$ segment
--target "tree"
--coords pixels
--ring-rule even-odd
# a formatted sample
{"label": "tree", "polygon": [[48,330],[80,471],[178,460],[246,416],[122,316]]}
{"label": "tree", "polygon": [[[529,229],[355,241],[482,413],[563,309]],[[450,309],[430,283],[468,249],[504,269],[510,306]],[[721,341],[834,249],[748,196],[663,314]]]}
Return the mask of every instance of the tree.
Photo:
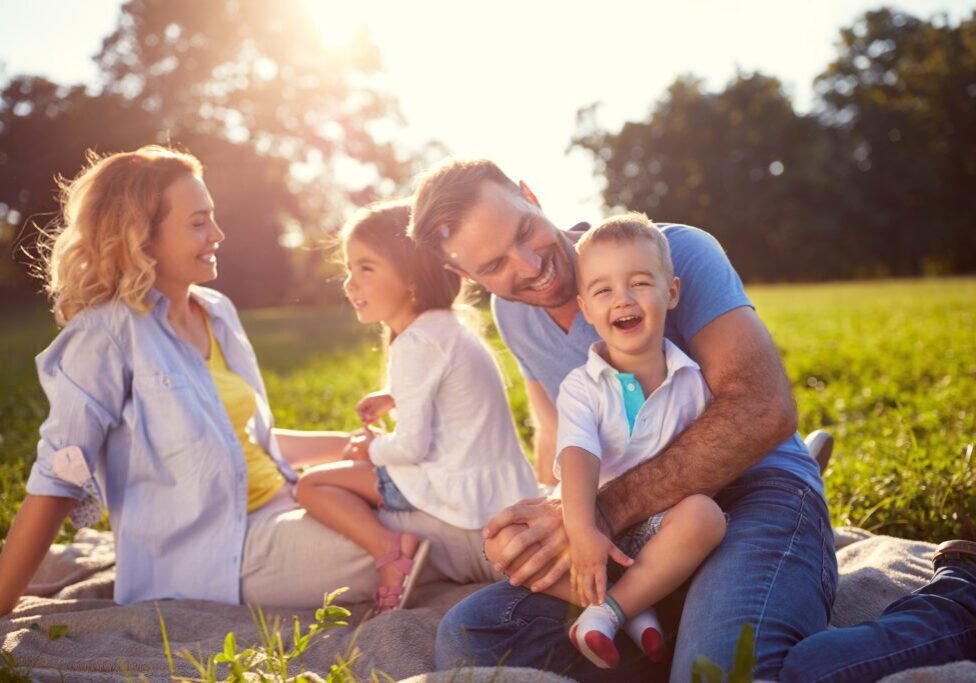
{"label": "tree", "polygon": [[814,119],[797,115],[778,80],[762,74],[740,74],[720,94],[707,93],[700,80],[686,76],[675,81],[644,122],[626,122],[618,133],[603,132],[595,122],[595,107],[580,111],[574,144],[592,152],[597,162],[597,172],[605,178],[604,198],[608,206],[639,210],[658,220],[690,223],[706,228],[722,242],[740,273],[751,279],[817,278],[829,276],[821,252],[827,243],[838,240],[837,222],[825,212],[825,207],[843,205],[835,196],[838,185],[829,164],[833,143]]}
{"label": "tree", "polygon": [[[105,41],[96,59],[102,74],[101,92],[91,93],[79,86],[66,87],[27,77],[17,78],[6,88],[0,115],[0,148],[9,156],[7,177],[0,156],[0,201],[21,217],[54,211],[52,178],[56,174],[73,175],[80,168],[87,146],[107,153],[158,141],[186,147],[203,160],[221,223],[230,236],[219,286],[244,306],[284,302],[295,289],[291,266],[295,259],[285,244],[315,244],[339,223],[349,207],[404,188],[413,158],[380,137],[383,129],[401,123],[395,103],[378,85],[379,55],[366,34],[359,35],[344,49],[323,47],[301,0],[285,0],[272,4],[256,0],[227,0],[203,3],[192,0],[130,0],[121,9],[118,27]],[[61,144],[53,150],[52,132]]]}
{"label": "tree", "polygon": [[43,229],[55,216],[57,211],[55,177],[60,174],[71,176],[81,167],[87,147],[105,148],[99,143],[111,138],[111,150],[132,149],[155,139],[155,126],[151,117],[136,116],[131,103],[116,95],[91,96],[82,86],[62,86],[42,78],[21,76],[9,81],[0,95],[0,243],[11,256],[0,261],[0,296],[6,301],[22,299],[24,290],[40,290],[40,284],[27,278],[30,259],[23,252],[33,253],[38,229]]}
{"label": "tree", "polygon": [[976,14],[953,28],[943,16],[928,22],[889,8],[866,13],[852,27],[842,30],[837,58],[815,82],[823,104],[823,121],[843,137],[846,149],[845,161],[858,170],[852,176],[856,192],[869,210],[862,215],[860,229],[869,234],[877,254],[893,274],[915,275],[930,267],[947,273],[976,269],[976,200],[971,189],[976,186]]}
{"label": "tree", "polygon": [[837,58],[815,82],[820,102],[814,115],[797,115],[777,79],[759,74],[739,74],[719,93],[708,93],[695,77],[678,78],[644,121],[625,123],[617,133],[603,130],[596,121],[596,105],[580,110],[574,144],[593,153],[596,173],[605,177],[604,199],[608,206],[643,210],[653,217],[696,224],[711,230],[723,243],[741,275],[752,280],[809,279],[966,272],[976,269],[976,104],[976,15],[954,27],[942,16],[927,22],[884,8],[867,14],[842,32]]}

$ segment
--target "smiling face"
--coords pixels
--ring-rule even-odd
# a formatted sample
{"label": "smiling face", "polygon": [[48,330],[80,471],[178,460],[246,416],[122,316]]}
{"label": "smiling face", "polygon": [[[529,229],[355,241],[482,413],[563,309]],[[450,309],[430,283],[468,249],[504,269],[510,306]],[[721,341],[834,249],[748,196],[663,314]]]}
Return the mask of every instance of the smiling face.
{"label": "smiling face", "polygon": [[200,178],[187,173],[174,181],[164,192],[164,201],[168,211],[158,226],[147,250],[148,255],[155,260],[156,287],[163,291],[178,291],[191,285],[210,281],[217,277],[217,263],[216,252],[225,235],[214,220],[214,205],[206,186]]}
{"label": "smiling face", "polygon": [[479,189],[477,202],[466,212],[451,236],[442,243],[442,249],[450,264],[456,267],[459,273],[473,280],[500,298],[548,308],[556,308],[572,300],[576,292],[575,254],[569,241],[543,214],[531,193],[525,190],[520,194],[493,181],[483,181]]}
{"label": "smiling face", "polygon": [[666,313],[677,305],[680,284],[663,262],[657,247],[650,239],[609,239],[591,242],[578,256],[578,274],[580,285],[579,304],[586,318],[606,343],[612,364],[614,356],[635,356],[662,349]]}
{"label": "smiling face", "polygon": [[344,246],[345,265],[347,274],[343,284],[344,291],[355,311],[359,322],[365,324],[382,322],[398,334],[417,316],[412,301],[411,286],[392,261],[364,242],[353,237],[347,240]]}

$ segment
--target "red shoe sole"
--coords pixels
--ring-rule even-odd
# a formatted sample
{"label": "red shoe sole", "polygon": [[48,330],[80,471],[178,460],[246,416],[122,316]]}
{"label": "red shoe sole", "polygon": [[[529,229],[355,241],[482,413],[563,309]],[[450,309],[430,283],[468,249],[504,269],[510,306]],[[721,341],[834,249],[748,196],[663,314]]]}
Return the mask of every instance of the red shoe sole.
{"label": "red shoe sole", "polygon": [[658,663],[664,660],[664,643],[662,635],[657,629],[651,628],[646,628],[641,635],[641,645],[647,657],[652,661]]}
{"label": "red shoe sole", "polygon": [[577,626],[574,624],[570,632],[570,639],[576,649],[592,663],[600,668],[609,669],[617,666],[620,660],[619,653],[613,641],[598,631],[588,631],[581,642],[577,638]]}

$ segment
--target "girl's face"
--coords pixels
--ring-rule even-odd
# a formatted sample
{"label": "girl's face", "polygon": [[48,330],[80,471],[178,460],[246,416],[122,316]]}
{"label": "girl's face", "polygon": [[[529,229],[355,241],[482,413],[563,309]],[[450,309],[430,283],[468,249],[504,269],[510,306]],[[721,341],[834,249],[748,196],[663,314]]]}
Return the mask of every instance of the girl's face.
{"label": "girl's face", "polygon": [[164,195],[168,213],[162,221],[147,250],[148,255],[156,261],[156,287],[164,291],[182,288],[212,280],[217,276],[216,249],[225,236],[214,220],[214,204],[206,187],[202,180],[190,174],[186,174],[173,182],[165,191]]}
{"label": "girl's face", "polygon": [[396,333],[402,332],[416,316],[410,284],[405,280],[391,260],[382,255],[361,240],[350,238],[344,246],[346,274],[343,286],[347,298],[355,310],[359,323],[383,322]]}

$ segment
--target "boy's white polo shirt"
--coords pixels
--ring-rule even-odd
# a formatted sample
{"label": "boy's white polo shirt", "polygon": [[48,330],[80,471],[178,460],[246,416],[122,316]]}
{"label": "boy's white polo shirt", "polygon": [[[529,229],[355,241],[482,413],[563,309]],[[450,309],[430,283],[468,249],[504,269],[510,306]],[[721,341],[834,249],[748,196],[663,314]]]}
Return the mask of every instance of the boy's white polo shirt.
{"label": "boy's white polo shirt", "polygon": [[664,347],[667,375],[663,383],[649,395],[638,412],[631,435],[622,394],[623,389],[617,371],[601,355],[606,343],[599,341],[590,347],[586,364],[571,371],[560,385],[557,401],[558,416],[557,447],[553,469],[556,477],[561,478],[560,462],[562,451],[569,446],[581,447],[601,459],[600,486],[642,462],[653,457],[702,414],[711,396],[698,364],[665,338]]}

